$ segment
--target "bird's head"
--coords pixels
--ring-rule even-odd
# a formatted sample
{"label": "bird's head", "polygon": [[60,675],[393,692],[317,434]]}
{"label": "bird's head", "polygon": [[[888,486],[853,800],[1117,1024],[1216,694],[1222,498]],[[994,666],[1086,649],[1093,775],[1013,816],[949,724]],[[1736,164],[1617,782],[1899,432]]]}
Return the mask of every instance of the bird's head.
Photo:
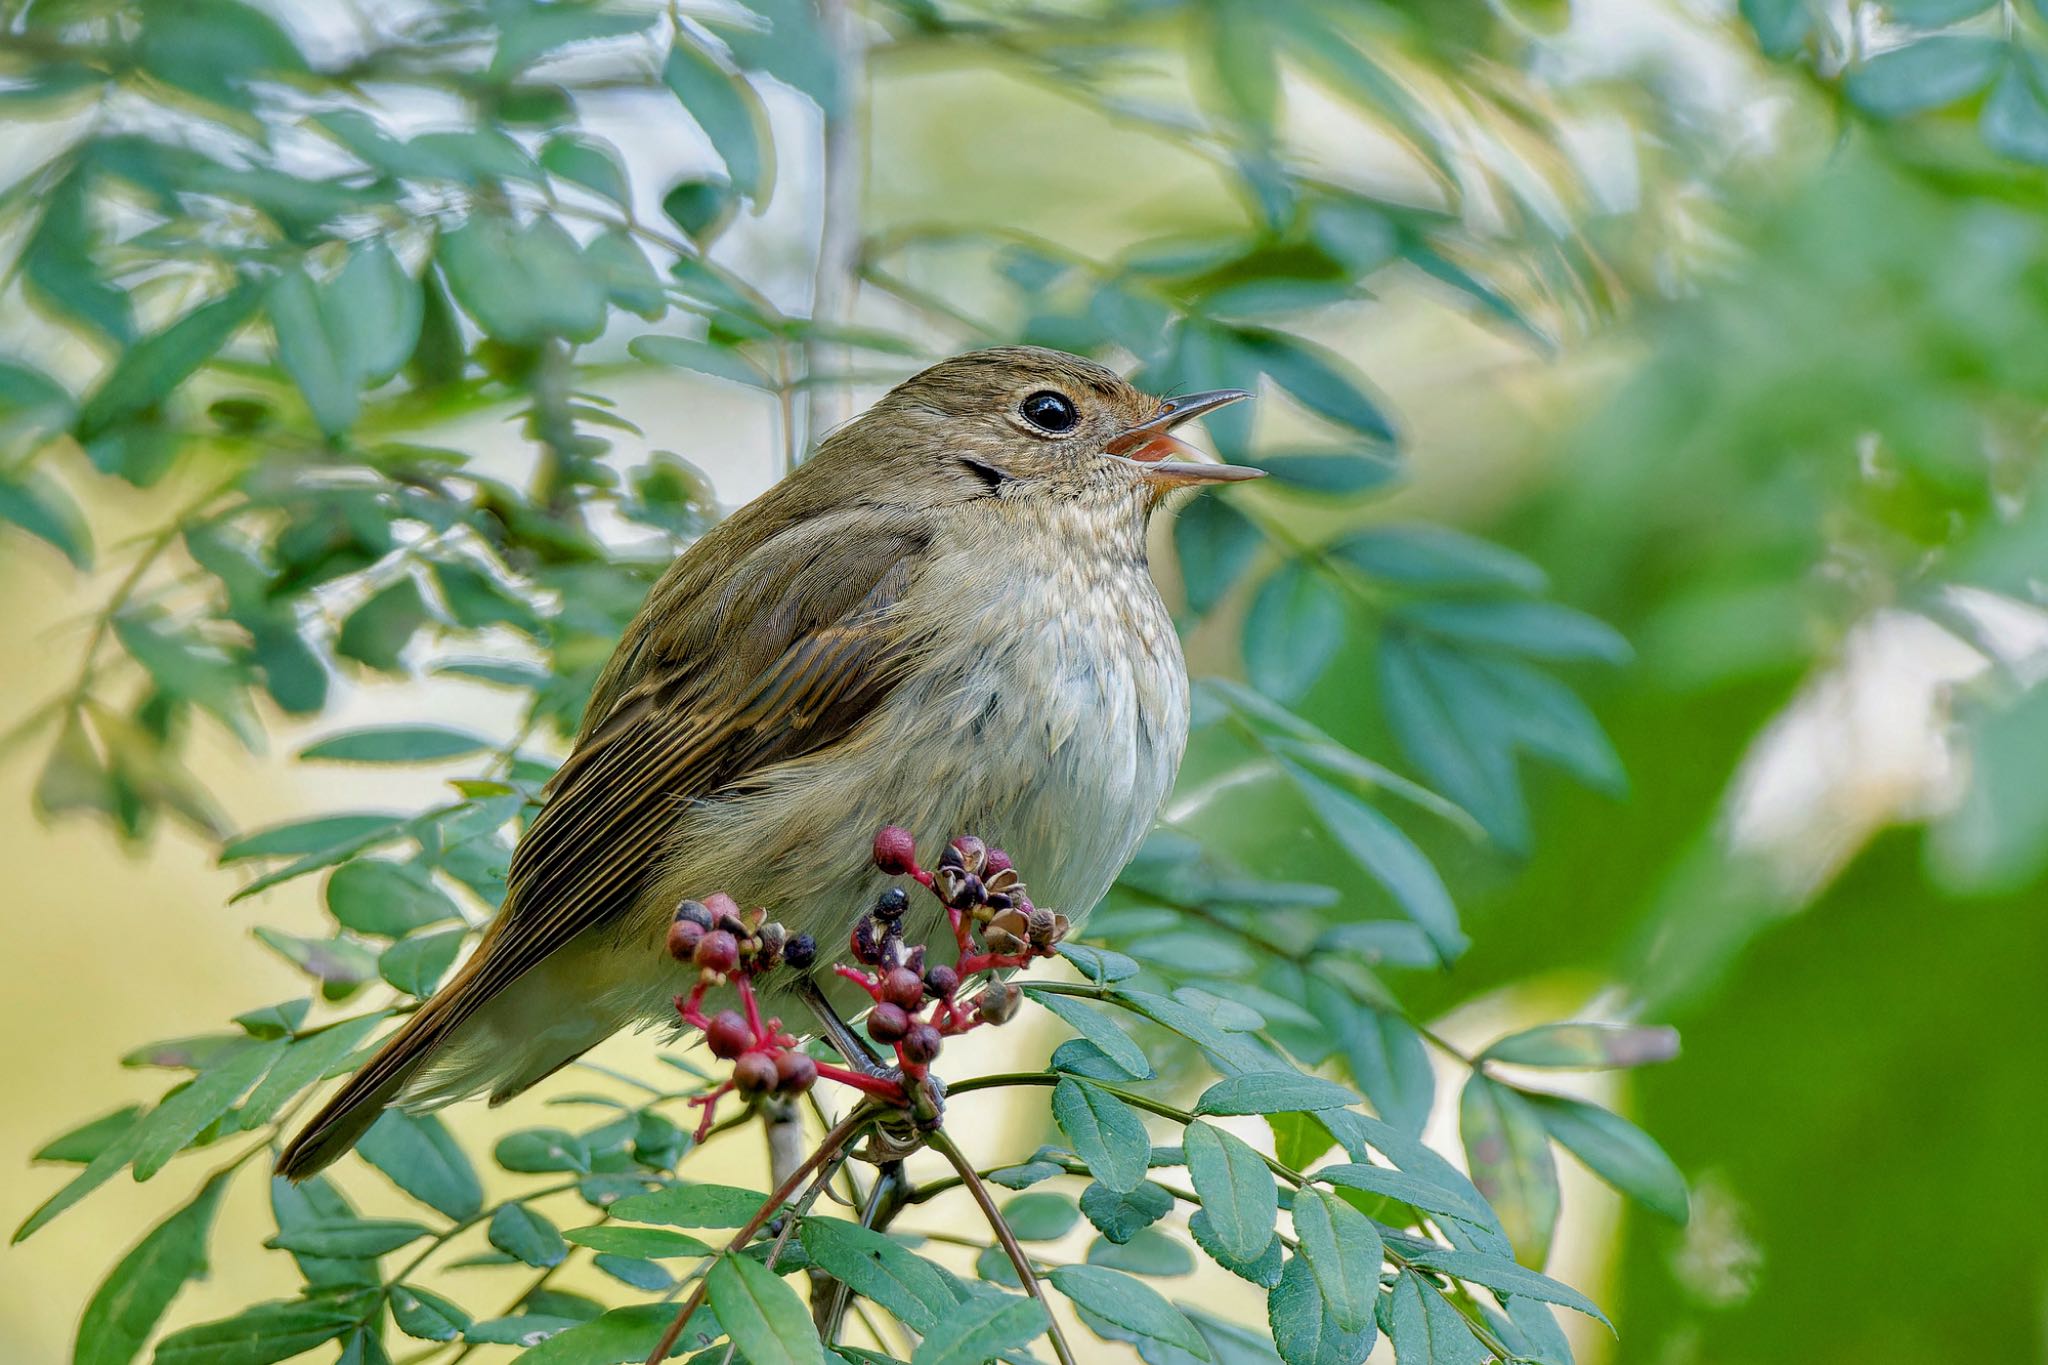
{"label": "bird's head", "polygon": [[1162,398],[1146,394],[1107,368],[1071,354],[1035,347],[1003,347],[967,353],[938,363],[899,385],[838,436],[863,446],[888,440],[892,462],[917,461],[911,475],[998,491],[1004,497],[1104,497],[1149,511],[1174,490],[1262,477],[1262,470],[1212,462],[1171,433],[1179,424],[1251,395],[1233,389]]}

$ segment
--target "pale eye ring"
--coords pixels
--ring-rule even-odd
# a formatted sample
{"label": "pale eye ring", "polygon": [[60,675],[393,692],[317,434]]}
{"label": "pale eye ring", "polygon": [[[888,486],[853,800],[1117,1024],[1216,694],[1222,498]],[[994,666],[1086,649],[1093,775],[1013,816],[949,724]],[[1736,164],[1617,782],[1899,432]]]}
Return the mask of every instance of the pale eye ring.
{"label": "pale eye ring", "polygon": [[1054,433],[1063,433],[1072,429],[1078,421],[1078,413],[1071,399],[1060,393],[1050,390],[1041,390],[1028,395],[1020,405],[1019,412],[1027,422],[1043,431]]}

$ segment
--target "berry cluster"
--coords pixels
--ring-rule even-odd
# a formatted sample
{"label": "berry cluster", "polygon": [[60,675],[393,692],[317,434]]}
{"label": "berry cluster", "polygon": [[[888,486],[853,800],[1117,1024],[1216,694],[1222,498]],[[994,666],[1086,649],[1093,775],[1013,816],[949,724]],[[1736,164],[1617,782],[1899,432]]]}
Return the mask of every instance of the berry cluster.
{"label": "berry cluster", "polygon": [[[927,945],[905,943],[904,924],[911,901],[902,888],[890,888],[855,922],[848,947],[858,966],[837,962],[832,970],[861,988],[875,1003],[867,1019],[868,1036],[896,1053],[893,1070],[876,1076],[813,1059],[777,1018],[763,1018],[754,981],[780,965],[806,971],[817,957],[810,934],[790,935],[760,909],[745,913],[724,893],[680,903],[666,941],[669,955],[698,969],[697,985],[674,1003],[683,1022],[703,1032],[711,1053],[734,1064],[729,1079],[692,1103],[703,1107],[698,1140],[709,1134],[718,1100],[733,1090],[748,1098],[801,1094],[823,1075],[935,1122],[940,1106],[940,1087],[928,1075],[946,1037],[1012,1018],[1022,998],[1014,985],[991,979],[963,1000],[967,983],[1053,954],[1070,927],[1065,916],[1034,906],[1007,855],[968,835],[950,841],[933,871],[920,867],[909,831],[891,825],[876,834],[873,861],[885,873],[910,877],[940,901],[953,939],[955,963],[927,963]],[[742,1007],[707,1016],[701,1006],[710,989],[734,984]]]}

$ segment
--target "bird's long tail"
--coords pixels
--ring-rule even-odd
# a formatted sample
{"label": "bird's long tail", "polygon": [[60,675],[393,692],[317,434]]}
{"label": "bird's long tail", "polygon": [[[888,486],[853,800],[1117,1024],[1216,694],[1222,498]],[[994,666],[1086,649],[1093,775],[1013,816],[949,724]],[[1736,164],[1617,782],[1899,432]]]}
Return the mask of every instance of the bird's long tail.
{"label": "bird's long tail", "polygon": [[320,1171],[350,1150],[410,1081],[482,1001],[468,986],[474,978],[472,967],[484,956],[479,952],[461,973],[408,1019],[295,1136],[276,1163],[276,1173],[298,1182]]}

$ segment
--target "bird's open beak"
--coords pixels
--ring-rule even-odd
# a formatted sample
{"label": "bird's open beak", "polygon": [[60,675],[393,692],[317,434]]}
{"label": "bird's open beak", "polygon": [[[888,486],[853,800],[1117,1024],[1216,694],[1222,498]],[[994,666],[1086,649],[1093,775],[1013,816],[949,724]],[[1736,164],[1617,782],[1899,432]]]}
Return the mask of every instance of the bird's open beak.
{"label": "bird's open beak", "polygon": [[1166,399],[1157,414],[1112,438],[1104,447],[1106,452],[1148,466],[1144,474],[1149,482],[1160,489],[1263,478],[1265,471],[1250,467],[1208,462],[1201,451],[1171,435],[1171,429],[1188,420],[1253,395],[1241,390],[1216,390]]}

